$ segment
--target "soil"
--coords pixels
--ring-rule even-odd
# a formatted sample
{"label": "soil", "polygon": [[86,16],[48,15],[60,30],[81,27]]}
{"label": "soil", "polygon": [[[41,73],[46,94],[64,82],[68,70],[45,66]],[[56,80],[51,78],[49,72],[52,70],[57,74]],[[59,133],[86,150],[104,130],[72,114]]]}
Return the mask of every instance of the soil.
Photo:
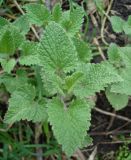
{"label": "soil", "polygon": [[[90,134],[93,139],[93,146],[97,146],[97,154],[100,155],[104,155],[108,153],[111,153],[111,151],[115,153],[121,145],[123,145],[124,144],[120,142],[122,137],[129,138],[130,138],[131,128],[131,127],[130,123],[124,121],[116,118],[114,119],[112,124],[111,124],[112,117],[99,113],[95,111],[92,111],[92,119],[91,124]],[[114,111],[110,104],[108,102],[104,94],[102,92],[102,94],[98,96],[98,98],[96,106],[100,108],[105,111],[107,111],[113,113]],[[120,111],[116,112],[117,115],[121,115],[126,117],[131,118],[131,114],[130,103],[126,108]],[[111,123],[109,130],[108,128]]]}

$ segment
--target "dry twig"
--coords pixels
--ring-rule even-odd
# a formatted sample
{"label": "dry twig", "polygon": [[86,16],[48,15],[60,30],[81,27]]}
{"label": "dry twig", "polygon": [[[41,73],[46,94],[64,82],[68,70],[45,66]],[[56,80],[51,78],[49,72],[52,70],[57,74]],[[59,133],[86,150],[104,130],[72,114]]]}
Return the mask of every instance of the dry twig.
{"label": "dry twig", "polygon": [[94,45],[95,43],[99,51],[100,55],[104,61],[105,59],[106,61],[106,58],[101,48],[97,39],[97,38],[92,39],[94,40]]}
{"label": "dry twig", "polygon": [[[112,126],[115,119],[115,115],[114,117],[111,117],[109,124],[106,129],[106,130],[110,130],[110,129]],[[115,108],[113,111],[113,114],[116,114]]]}
{"label": "dry twig", "polygon": [[94,110],[103,114],[108,115],[106,116],[111,116],[116,118],[119,119],[130,122],[131,124],[131,119],[128,118],[123,116],[112,113],[105,111],[99,108],[95,107]]}
{"label": "dry twig", "polygon": [[93,151],[89,157],[89,159],[87,160],[95,160],[95,157],[97,153],[97,146],[96,146]]}
{"label": "dry twig", "polygon": [[109,4],[108,8],[105,14],[105,16],[102,22],[101,33],[101,38],[104,44],[107,45],[108,45],[108,44],[104,38],[104,30],[107,18],[109,18],[108,15],[111,9],[113,2],[113,0],[111,0]]}

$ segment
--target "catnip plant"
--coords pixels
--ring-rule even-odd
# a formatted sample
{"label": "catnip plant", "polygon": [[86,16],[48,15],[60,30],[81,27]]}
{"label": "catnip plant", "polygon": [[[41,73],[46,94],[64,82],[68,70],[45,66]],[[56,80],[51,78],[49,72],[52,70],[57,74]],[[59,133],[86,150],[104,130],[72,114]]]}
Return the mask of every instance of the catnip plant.
{"label": "catnip plant", "polygon": [[[91,142],[91,138],[88,133],[91,123],[91,111],[95,105],[92,97],[96,96],[100,91],[104,91],[109,101],[116,110],[122,109],[126,105],[131,94],[131,57],[130,55],[131,47],[120,47],[112,43],[108,49],[108,59],[96,64],[90,62],[93,58],[92,50],[89,43],[83,40],[80,32],[84,19],[85,13],[83,8],[79,6],[75,6],[71,10],[63,11],[59,3],[50,11],[42,4],[31,3],[24,6],[25,14],[16,19],[13,23],[1,17],[0,18],[0,61],[2,69],[2,72],[0,76],[0,84],[4,86],[10,95],[8,102],[8,108],[3,121],[8,124],[12,124],[18,121],[23,120],[31,121],[35,123],[49,124],[52,128],[53,134],[60,145],[62,145],[62,149],[69,157],[78,149],[90,144]],[[36,40],[31,39],[27,36],[31,29],[33,24],[42,32]],[[111,21],[116,31],[120,31],[115,23],[114,17],[112,17]]]}

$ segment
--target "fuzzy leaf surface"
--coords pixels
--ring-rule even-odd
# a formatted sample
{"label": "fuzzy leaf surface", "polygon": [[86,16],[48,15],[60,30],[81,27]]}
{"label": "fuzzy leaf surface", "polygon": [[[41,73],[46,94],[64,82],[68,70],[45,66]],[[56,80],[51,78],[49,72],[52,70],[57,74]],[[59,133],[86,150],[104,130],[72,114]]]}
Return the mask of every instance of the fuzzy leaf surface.
{"label": "fuzzy leaf surface", "polygon": [[15,49],[19,49],[21,45],[25,40],[25,36],[21,33],[20,29],[14,26],[13,25],[10,29],[11,32],[14,39],[15,47]]}
{"label": "fuzzy leaf surface", "polygon": [[123,31],[123,26],[125,22],[123,19],[117,16],[113,16],[110,18],[113,30],[117,33],[119,33]]}
{"label": "fuzzy leaf surface", "polygon": [[72,91],[75,85],[77,85],[77,84],[80,80],[83,75],[83,73],[81,72],[77,72],[73,73],[71,76],[67,76],[65,79],[65,89],[66,89],[68,93]]}
{"label": "fuzzy leaf surface", "polygon": [[113,43],[111,43],[108,49],[108,53],[107,51],[109,60],[112,64],[116,64],[115,65],[120,63],[121,59],[121,57],[119,53],[119,50],[117,45]]}
{"label": "fuzzy leaf surface", "polygon": [[108,49],[108,54],[109,62],[113,64],[115,67],[120,68],[127,67],[131,67],[131,53],[130,55],[131,51],[131,47],[129,46],[124,47],[120,47],[115,44],[111,44]]}
{"label": "fuzzy leaf surface", "polygon": [[7,27],[5,27],[1,29],[0,34],[0,53],[5,54],[13,54],[15,50],[15,44],[14,39],[11,32],[10,33],[10,29],[9,31]]}
{"label": "fuzzy leaf surface", "polygon": [[21,44],[22,44],[24,40],[24,36],[20,33],[19,29],[15,27],[12,25],[7,25],[3,27],[0,31],[0,53],[8,55],[13,55],[16,49],[18,49]]}
{"label": "fuzzy leaf surface", "polygon": [[26,4],[24,7],[27,13],[27,15],[31,24],[35,24],[39,26],[41,26],[45,24],[49,21],[50,17],[51,16],[49,10],[43,5],[39,4],[35,4],[31,3],[33,4],[29,3],[31,4]]}
{"label": "fuzzy leaf surface", "polygon": [[57,3],[53,8],[52,15],[53,19],[55,22],[59,22],[62,16],[62,9],[60,3]]}
{"label": "fuzzy leaf surface", "polygon": [[131,16],[128,16],[128,18],[127,22],[125,22],[124,26],[123,24],[123,29],[125,33],[125,34],[130,35],[131,35]]}
{"label": "fuzzy leaf surface", "polygon": [[123,65],[127,67],[131,67],[131,47],[119,47],[119,53],[123,62]]}
{"label": "fuzzy leaf surface", "polygon": [[40,63],[39,54],[38,56],[37,49],[37,43],[35,42],[26,41],[22,44],[21,49],[21,55],[19,59],[20,64],[23,65],[29,66],[34,65],[39,65]]}
{"label": "fuzzy leaf surface", "polygon": [[66,30],[69,34],[70,36],[74,36],[77,32],[78,33],[81,27],[83,22],[84,12],[83,8],[78,6],[77,5],[76,9],[73,9],[73,10],[69,12],[67,11],[63,13],[62,19],[61,23],[62,25]]}
{"label": "fuzzy leaf surface", "polygon": [[15,59],[11,58],[13,59],[6,60],[8,59],[0,59],[1,64],[3,69],[4,69],[5,72],[10,73],[13,69],[16,63]]}
{"label": "fuzzy leaf surface", "polygon": [[39,104],[38,102],[34,101],[35,95],[35,88],[33,86],[29,85],[27,85],[20,89],[15,91],[12,95],[10,99],[9,100],[9,107],[4,119],[5,123],[13,123],[20,120],[26,120],[35,122],[39,122],[43,121],[47,118],[45,104]]}
{"label": "fuzzy leaf surface", "polygon": [[4,26],[9,24],[9,21],[6,19],[0,16],[0,29]]}
{"label": "fuzzy leaf surface", "polygon": [[[21,87],[28,83],[27,73],[26,75],[26,73],[22,71],[23,72],[19,71],[17,71],[16,76],[16,77],[4,74],[5,75],[1,75],[0,79],[0,83],[3,83],[4,84],[6,88],[9,93],[12,93],[20,88],[23,88]],[[19,73],[17,72],[21,72]]]}
{"label": "fuzzy leaf surface", "polygon": [[89,44],[79,39],[74,38],[73,41],[77,51],[79,59],[83,62],[90,62],[90,61],[92,58],[92,54]]}
{"label": "fuzzy leaf surface", "polygon": [[115,110],[120,110],[127,106],[128,102],[128,98],[129,98],[127,95],[123,94],[114,93],[107,90],[106,92],[106,96],[108,100],[112,106]]}
{"label": "fuzzy leaf surface", "polygon": [[84,75],[78,84],[74,89],[74,93],[78,96],[82,97],[91,96],[98,92],[102,90],[109,84],[117,82],[122,81],[122,79],[117,73],[113,67],[107,63],[102,63],[100,64],[84,64],[80,66],[80,71],[84,73]]}
{"label": "fuzzy leaf surface", "polygon": [[27,35],[27,33],[30,29],[29,21],[27,15],[23,15],[21,16],[17,19],[14,21],[13,25],[17,27],[20,31],[21,33],[25,35],[26,33]]}
{"label": "fuzzy leaf surface", "polygon": [[38,49],[38,52],[40,56],[41,63],[44,67],[46,70],[51,71],[51,70],[57,73],[70,71],[71,70],[75,68],[77,64],[77,53],[73,44],[69,37],[67,35],[64,29],[58,24],[54,22],[52,22],[46,27],[45,31],[44,36],[41,41],[40,45]]}
{"label": "fuzzy leaf surface", "polygon": [[63,85],[62,87],[63,83],[63,82],[61,78],[56,74],[52,72],[46,72],[43,68],[41,71],[41,76],[43,83],[44,88],[46,92],[48,95],[48,96],[51,95],[49,96],[56,94],[56,93],[60,93],[63,94],[63,89],[62,91]]}
{"label": "fuzzy leaf surface", "polygon": [[90,126],[90,121],[91,117],[90,112],[90,108],[87,103],[87,102],[79,100],[76,100],[70,104],[69,108],[66,111],[61,101],[57,99],[54,99],[48,103],[48,111],[49,121],[52,126],[53,131],[55,136],[58,141],[59,144],[62,144],[62,147],[66,154],[70,156],[75,152],[78,147],[81,147],[82,144],[86,135],[86,130],[88,130]]}
{"label": "fuzzy leaf surface", "polygon": [[123,81],[112,85],[111,88],[111,92],[113,92],[127,95],[131,95],[131,67],[130,67],[123,69],[120,73],[120,74],[123,79]]}

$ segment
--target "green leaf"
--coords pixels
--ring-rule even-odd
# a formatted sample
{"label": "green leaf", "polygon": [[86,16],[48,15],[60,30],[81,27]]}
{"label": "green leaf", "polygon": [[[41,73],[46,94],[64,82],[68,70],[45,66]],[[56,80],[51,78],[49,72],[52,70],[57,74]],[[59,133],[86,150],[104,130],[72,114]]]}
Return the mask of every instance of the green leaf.
{"label": "green leaf", "polygon": [[119,47],[115,44],[111,44],[109,48],[108,47],[108,52],[109,62],[113,64],[116,68],[131,67],[131,53],[130,55],[131,51],[131,47],[130,46],[124,47]]}
{"label": "green leaf", "polygon": [[124,32],[126,33],[124,34],[131,35],[131,24],[125,23],[123,27]]}
{"label": "green leaf", "polygon": [[61,21],[59,22],[66,31],[68,30],[70,21],[70,11],[68,10],[66,11],[64,11],[62,15]]}
{"label": "green leaf", "polygon": [[34,65],[39,65],[40,63],[39,54],[38,56],[37,49],[38,43],[34,42],[26,41],[22,44],[21,49],[21,55],[19,59],[20,64],[23,65],[29,66]]}
{"label": "green leaf", "polygon": [[21,44],[22,42],[23,44],[24,38],[24,37],[17,28],[11,25],[6,25],[8,26],[4,26],[0,31],[0,53],[9,55],[13,55],[16,49],[18,49]]}
{"label": "green leaf", "polygon": [[127,22],[125,22],[124,26],[123,24],[123,29],[125,33],[125,34],[130,35],[131,35],[131,16],[129,16]]}
{"label": "green leaf", "polygon": [[0,79],[0,83],[3,83],[4,84],[6,88],[9,93],[12,93],[19,88],[20,88],[26,84],[27,83],[28,83],[27,73],[25,71],[21,71],[17,70],[16,77],[8,75],[5,74],[1,75]]}
{"label": "green leaf", "polygon": [[76,72],[74,73],[70,76],[67,76],[65,79],[65,88],[68,92],[68,93],[72,91],[75,85],[77,85],[77,81],[78,83],[83,75],[83,73],[81,72]]}
{"label": "green leaf", "polygon": [[127,95],[131,95],[131,67],[127,67],[129,68],[125,68],[121,70],[120,74],[123,79],[123,81],[112,85],[111,88],[111,92],[113,92]]}
{"label": "green leaf", "polygon": [[79,59],[83,62],[90,62],[90,61],[92,58],[92,54],[89,44],[79,39],[74,38],[73,41],[77,51]]}
{"label": "green leaf", "polygon": [[10,124],[20,120],[26,120],[30,121],[37,122],[45,121],[47,117],[46,111],[45,104],[40,104],[36,101],[34,101],[35,95],[35,88],[33,86],[29,85],[25,85],[24,87],[14,92],[9,100],[9,107],[4,119],[4,122]]}
{"label": "green leaf", "polygon": [[26,33],[27,35],[27,33],[30,29],[29,21],[28,20],[27,15],[23,15],[21,16],[14,21],[13,24],[13,25],[19,29],[21,33],[25,35]]}
{"label": "green leaf", "polygon": [[57,93],[62,94],[63,96],[64,92],[63,94],[63,88],[62,90],[64,82],[63,81],[58,75],[52,72],[47,72],[43,69],[42,68],[41,75],[41,76],[43,83],[44,88],[46,92],[47,95],[48,93],[48,96],[51,96]]}
{"label": "green leaf", "polygon": [[53,9],[52,13],[53,19],[55,22],[59,22],[62,16],[62,9],[60,3],[57,3],[53,8]]}
{"label": "green leaf", "polygon": [[119,33],[123,31],[123,26],[125,22],[123,19],[117,16],[112,16],[110,19],[112,26],[113,30],[117,33]]}
{"label": "green leaf", "polygon": [[35,4],[31,3],[33,4],[29,3],[31,4],[26,4],[24,7],[27,13],[27,15],[31,24],[35,24],[39,26],[45,25],[50,19],[51,15],[48,9],[43,5],[34,3]]}
{"label": "green leaf", "polygon": [[123,62],[123,66],[130,67],[131,67],[131,47],[119,47],[119,53],[121,57]]}
{"label": "green leaf", "polygon": [[3,28],[2,28],[0,32],[0,53],[5,54],[14,54],[15,48],[15,44],[14,39],[11,32],[9,31],[7,27]]}
{"label": "green leaf", "polygon": [[69,34],[70,36],[74,36],[77,32],[78,33],[81,27],[83,22],[84,12],[83,8],[78,6],[77,5],[76,9],[73,9],[73,10],[69,12],[65,12],[63,15],[61,23],[62,25],[66,30]]}
{"label": "green leaf", "polygon": [[128,98],[129,98],[127,95],[110,92],[108,89],[106,92],[106,96],[108,100],[112,106],[115,110],[120,110],[127,106],[128,102]]}
{"label": "green leaf", "polygon": [[82,77],[80,81],[76,87],[74,87],[74,91],[75,95],[79,96],[80,97],[85,97],[94,95],[97,92],[104,90],[105,87],[109,84],[117,82],[122,81],[122,79],[118,74],[114,68],[110,64],[106,63],[101,63],[99,64],[84,64],[78,67],[80,68],[78,68],[82,73],[83,71],[84,76]]}
{"label": "green leaf", "polygon": [[59,74],[62,72],[67,72],[73,70],[76,68],[77,62],[77,53],[73,44],[69,37],[67,35],[64,29],[58,24],[54,22],[51,22],[46,28],[44,35],[44,36],[41,41],[38,50],[38,52],[40,56],[41,63],[47,71],[52,71]]}
{"label": "green leaf", "polygon": [[72,11],[71,10],[70,17],[70,27],[68,31],[73,35],[77,33],[77,31],[78,33],[81,28],[83,22],[84,12],[83,8],[81,7],[76,6],[78,7]]}
{"label": "green leaf", "polygon": [[109,60],[112,64],[115,64],[116,66],[116,63],[119,64],[121,60],[120,53],[119,55],[119,50],[118,46],[114,43],[111,43],[108,49],[108,53],[107,51]]}
{"label": "green leaf", "polygon": [[13,69],[16,63],[15,59],[8,59],[10,60],[4,59],[0,59],[1,64],[3,69],[4,69],[5,72],[10,73]]}
{"label": "green leaf", "polygon": [[21,44],[25,41],[25,36],[21,33],[20,29],[16,28],[18,27],[12,26],[10,27],[10,31],[12,34],[12,36],[14,40],[15,45],[15,49],[16,49],[20,48]]}
{"label": "green leaf", "polygon": [[81,147],[81,148],[86,147],[92,144],[93,140],[88,134],[85,136],[85,138]]}
{"label": "green leaf", "polygon": [[69,107],[70,108],[64,109],[64,108],[63,104],[57,99],[53,99],[47,104],[48,106],[48,110],[47,110],[49,118],[49,121],[52,126],[53,131],[56,138],[59,144],[62,144],[63,152],[64,150],[66,154],[70,156],[76,151],[79,146],[80,148],[82,144],[86,135],[86,130],[88,130],[90,126],[91,115],[90,114],[90,108],[87,103],[87,102],[79,100],[76,100],[71,103]]}
{"label": "green leaf", "polygon": [[6,19],[2,17],[0,17],[0,29],[4,26],[9,24],[9,21]]}

